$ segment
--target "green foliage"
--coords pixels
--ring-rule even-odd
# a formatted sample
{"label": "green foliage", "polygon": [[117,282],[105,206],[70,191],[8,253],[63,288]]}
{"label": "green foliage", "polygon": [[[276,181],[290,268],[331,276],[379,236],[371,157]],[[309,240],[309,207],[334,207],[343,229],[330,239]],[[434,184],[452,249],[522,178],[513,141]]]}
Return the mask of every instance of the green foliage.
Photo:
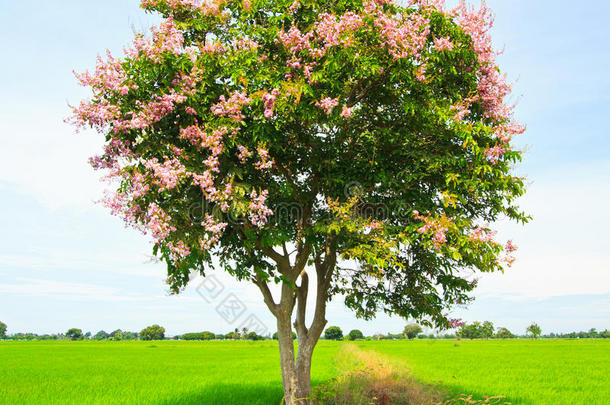
{"label": "green foliage", "polygon": [[404,331],[403,329],[403,334],[409,338],[407,339],[412,339],[414,338],[421,333],[422,333],[422,328],[417,324],[413,324],[413,323],[405,326]]}
{"label": "green foliage", "polygon": [[165,330],[164,328],[160,326],[155,324],[144,329],[139,333],[139,336],[141,340],[160,340],[164,339]]}
{"label": "green foliage", "polygon": [[264,340],[264,338],[256,333],[257,332],[252,331],[247,334],[247,340],[255,340],[253,341],[260,340]]}
{"label": "green foliage", "polygon": [[351,341],[356,340],[360,340],[364,338],[364,337],[363,333],[359,330],[351,330],[348,334],[347,336]]}
{"label": "green foliage", "polygon": [[[130,156],[138,156],[122,169],[120,192],[130,195],[136,174],[150,179],[142,162],[163,162],[175,156],[189,172],[198,175],[208,172],[209,151],[180,137],[180,130],[198,124],[205,133],[227,127],[213,180],[215,190],[233,189],[229,206],[223,208],[217,199],[208,197],[197,218],[191,216],[193,205],[202,203],[202,189],[190,180],[173,187],[152,187],[149,193],[139,194],[125,210],[139,217],[135,222],[145,222],[146,211],[155,204],[172,218],[171,234],[153,249],[167,264],[171,290],[178,293],[188,282],[191,271],[203,272],[216,256],[221,267],[241,280],[286,281],[287,272],[270,263],[269,248],[296,245],[306,261],[344,259],[356,264],[353,269],[335,268],[328,278],[329,295],[344,295],[346,306],[367,320],[382,311],[420,320],[421,325],[449,326],[444,315],[451,306],[468,302],[475,285],[463,277],[462,268],[486,272],[501,271],[502,245],[471,238],[474,229],[503,217],[522,222],[529,220],[515,204],[524,191],[524,180],[511,172],[522,154],[502,143],[497,134],[512,123],[510,117],[489,115],[479,96],[481,62],[470,36],[448,15],[431,8],[417,10],[384,5],[385,17],[418,13],[431,24],[422,52],[413,57],[395,58],[382,44],[381,31],[359,1],[309,1],[295,12],[287,8],[288,2],[256,1],[249,10],[237,2],[228,2],[226,19],[172,10],[166,2],[148,2],[147,9],[172,18],[193,54],[165,52],[156,61],[135,57],[119,62],[130,87],[125,95],[110,91],[110,95],[93,103],[131,118],[142,106],[176,90],[175,78],[188,77],[195,83],[183,102],[173,104],[170,112],[146,126],[123,131],[110,120],[106,141],[129,145]],[[278,43],[279,32],[292,26],[305,34],[323,14],[338,15],[346,13],[363,13],[362,27],[341,46],[333,46],[321,57],[299,54],[299,63],[312,63],[314,74],[309,78],[289,67],[296,58],[288,48]],[[251,192],[269,191],[265,205],[280,213],[282,207],[297,207],[298,215],[275,215],[265,226],[255,227],[247,219]],[[220,99],[242,92],[253,100],[241,109],[242,118],[236,120],[211,112]],[[237,155],[239,144],[253,151],[263,146],[275,163],[268,171],[240,161]],[[205,215],[227,224],[217,244],[206,250],[198,243],[211,235],[200,225]],[[325,99],[336,99],[341,106],[355,109],[349,119],[341,115],[340,106],[327,113],[316,104]],[[279,93],[273,116],[264,116],[263,96],[277,88]],[[456,46],[451,51],[437,52],[432,40],[445,36]],[[486,154],[490,148],[507,146],[506,152],[493,164]],[[468,103],[469,117],[454,120],[456,106]],[[240,49],[234,44],[244,38],[256,41],[256,49]],[[221,44],[225,51],[217,53],[200,51],[212,42]],[[177,242],[190,248],[187,255],[171,254]],[[425,62],[428,79],[420,80],[417,73]],[[421,231],[428,219],[439,232]]]}
{"label": "green foliage", "polygon": [[4,338],[6,336],[7,326],[6,324],[0,321],[0,338]]}
{"label": "green foliage", "polygon": [[324,338],[328,340],[342,340],[343,338],[343,333],[341,329],[337,326],[330,326],[325,330],[324,334]]}
{"label": "green foliage", "polygon": [[495,329],[493,323],[489,321],[484,321],[482,325],[481,326],[481,331],[482,337],[487,338],[489,338],[493,337],[494,331]]}
{"label": "green foliage", "polygon": [[457,334],[460,337],[468,339],[489,338],[493,337],[494,333],[494,327],[492,322],[488,321],[482,323],[477,321],[470,324],[464,324]]}
{"label": "green foliage", "polygon": [[66,337],[67,337],[71,340],[83,340],[84,337],[81,329],[74,328],[70,328],[66,333]]}
{"label": "green foliage", "polygon": [[96,340],[103,340],[108,339],[110,335],[106,332],[102,330],[98,332],[92,337]]}
{"label": "green foliage", "polygon": [[507,328],[501,327],[497,330],[495,337],[501,339],[507,339],[515,337]]}
{"label": "green foliage", "polygon": [[541,329],[539,325],[535,323],[533,323],[527,327],[526,330],[526,334],[530,334],[535,340],[541,333]]}

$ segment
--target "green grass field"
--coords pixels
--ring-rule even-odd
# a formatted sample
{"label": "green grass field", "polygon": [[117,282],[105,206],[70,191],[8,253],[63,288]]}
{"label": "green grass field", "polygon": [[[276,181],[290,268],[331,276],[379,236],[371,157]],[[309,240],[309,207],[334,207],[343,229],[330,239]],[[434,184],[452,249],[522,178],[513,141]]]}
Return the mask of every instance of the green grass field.
{"label": "green grass field", "polygon": [[356,342],[359,347],[365,350],[373,350],[386,355],[410,368],[412,372],[420,381],[442,385],[455,393],[473,394],[479,398],[483,395],[493,396],[501,395],[511,404],[564,405],[582,404],[593,405],[610,405],[610,340],[578,340],[523,340],[455,341],[433,340],[370,342]]}
{"label": "green grass field", "polygon": [[[0,342],[0,404],[279,404],[282,396],[277,347],[276,342]],[[483,395],[504,395],[512,404],[608,404],[610,396],[610,342],[601,340],[561,341],[439,341],[406,341],[356,342],[361,349],[381,353],[410,368],[416,378],[424,382],[439,383],[456,393]],[[337,375],[334,359],[343,343],[322,341],[316,350],[312,373],[314,385]]]}

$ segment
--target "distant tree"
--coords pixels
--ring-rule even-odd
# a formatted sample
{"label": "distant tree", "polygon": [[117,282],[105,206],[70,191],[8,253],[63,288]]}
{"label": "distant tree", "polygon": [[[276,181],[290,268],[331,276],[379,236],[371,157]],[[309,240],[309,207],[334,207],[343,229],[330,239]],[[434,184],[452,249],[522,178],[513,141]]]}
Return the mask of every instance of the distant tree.
{"label": "distant tree", "polygon": [[252,331],[253,332],[249,332],[246,337],[248,341],[249,340],[263,340],[263,337],[257,334],[256,332]]}
{"label": "distant tree", "polygon": [[110,333],[110,340],[117,341],[123,340],[124,336],[124,332],[122,330],[118,329]]}
{"label": "distant tree", "polygon": [[225,335],[225,339],[236,340],[234,339],[239,339],[239,334],[236,329],[235,331],[229,332],[226,334]]}
{"label": "distant tree", "polygon": [[181,334],[180,339],[185,340],[203,340],[203,333],[186,333],[182,335]]}
{"label": "distant tree", "polygon": [[155,324],[144,329],[139,333],[139,336],[141,340],[161,340],[164,338],[165,330],[164,328],[160,326]]}
{"label": "distant tree", "polygon": [[98,332],[92,337],[96,340],[104,340],[108,339],[110,335],[106,332],[102,330]]}
{"label": "distant tree", "polygon": [[6,335],[7,325],[4,323],[0,321],[0,338],[4,338]]}
{"label": "distant tree", "polygon": [[494,331],[495,329],[493,323],[489,321],[485,321],[481,326],[481,331],[482,337],[486,338],[490,338],[493,337]]}
{"label": "distant tree", "polygon": [[403,334],[409,338],[407,339],[412,339],[422,332],[422,328],[417,324],[413,323],[405,326],[404,331],[403,329]]}
{"label": "distant tree", "polygon": [[350,340],[354,340],[363,339],[364,337],[363,333],[359,330],[351,330],[348,335],[349,339]]}
{"label": "distant tree", "polygon": [[331,326],[326,329],[324,333],[325,339],[330,340],[341,340],[343,337],[343,333],[341,329],[337,326]]}
{"label": "distant tree", "polygon": [[82,340],[83,338],[83,334],[81,329],[74,328],[70,328],[66,333],[66,337],[67,337],[71,340]]}
{"label": "distant tree", "polygon": [[474,339],[483,337],[482,326],[480,322],[474,322],[471,324],[464,324],[458,334],[459,337],[467,339]]}
{"label": "distant tree", "polygon": [[211,332],[207,331],[204,331],[202,334],[203,340],[214,340],[215,338],[215,334]]}
{"label": "distant tree", "polygon": [[130,332],[125,331],[123,334],[122,339],[125,340],[135,340],[138,338],[138,334],[135,332]]}
{"label": "distant tree", "polygon": [[589,331],[589,336],[590,338],[594,338],[598,337],[598,333],[596,329],[597,328],[591,328]]}
{"label": "distant tree", "polygon": [[223,340],[225,339],[225,335],[221,334],[217,334],[216,336],[215,334],[215,339],[219,340]]}
{"label": "distant tree", "polygon": [[540,326],[535,323],[532,323],[531,325],[526,328],[526,334],[531,334],[534,339],[538,339],[536,338],[541,334],[541,330]]}
{"label": "distant tree", "polygon": [[497,329],[496,336],[496,337],[502,339],[504,339],[513,338],[514,336],[507,328],[501,327]]}

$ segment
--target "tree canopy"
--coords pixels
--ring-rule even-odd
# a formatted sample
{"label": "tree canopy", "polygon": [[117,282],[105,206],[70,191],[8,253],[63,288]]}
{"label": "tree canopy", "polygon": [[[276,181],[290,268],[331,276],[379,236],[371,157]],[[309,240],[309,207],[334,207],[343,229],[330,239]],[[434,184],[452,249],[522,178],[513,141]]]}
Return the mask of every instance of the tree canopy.
{"label": "tree canopy", "polygon": [[423,331],[421,327],[417,324],[412,323],[405,326],[404,331],[403,329],[403,334],[409,338],[407,339],[413,339]]}
{"label": "tree canopy", "polygon": [[330,326],[325,330],[324,335],[325,339],[330,340],[339,340],[343,339],[343,333],[341,329],[337,326]]}
{"label": "tree canopy", "polygon": [[157,324],[144,328],[138,335],[141,340],[160,340],[164,339],[165,335],[165,329]]}
{"label": "tree canopy", "polygon": [[[257,285],[278,322],[279,342],[291,340],[291,318],[296,305],[296,329],[306,358],[325,327],[326,302],[339,293],[359,317],[371,319],[379,310],[418,320],[422,325],[455,326],[447,314],[453,305],[467,303],[476,284],[472,271],[496,272],[513,262],[514,244],[496,242],[489,224],[500,218],[528,221],[514,202],[524,191],[524,181],[511,172],[522,153],[511,146],[512,137],[525,131],[512,117],[512,106],[506,101],[511,89],[497,66],[489,32],[493,20],[485,4],[478,10],[463,3],[453,10],[445,9],[441,0],[410,0],[401,6],[390,0],[292,1],[142,0],[143,7],[164,17],[149,37],[139,33],[120,59],[110,54],[98,60],[95,73],[76,74],[83,85],[91,87],[93,96],[74,108],[73,122],[79,127],[90,126],[105,135],[104,153],[91,159],[93,167],[106,170],[114,189],[104,200],[114,214],[155,238],[154,252],[167,263],[169,288],[176,293],[187,285],[192,271],[204,273],[212,264]],[[316,307],[310,328],[304,324],[310,271],[316,270]],[[276,303],[268,283],[282,284],[281,299]],[[295,357],[283,352],[286,362]]]}
{"label": "tree canopy", "polygon": [[535,340],[541,334],[541,330],[540,326],[536,323],[533,323],[527,327],[526,330],[526,334],[531,334],[531,335]]}

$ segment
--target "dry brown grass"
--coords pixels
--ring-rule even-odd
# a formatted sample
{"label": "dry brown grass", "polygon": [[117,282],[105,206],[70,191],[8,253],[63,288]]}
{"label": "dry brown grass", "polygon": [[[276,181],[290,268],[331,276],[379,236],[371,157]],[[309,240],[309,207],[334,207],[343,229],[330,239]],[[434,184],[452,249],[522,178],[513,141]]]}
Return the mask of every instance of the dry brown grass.
{"label": "dry brown grass", "polygon": [[464,395],[454,399],[445,391],[435,386],[416,381],[405,366],[394,361],[373,351],[363,351],[352,344],[343,346],[337,357],[337,367],[342,371],[339,376],[314,389],[312,393],[312,398],[315,404],[324,405],[450,405],[472,404],[485,405],[505,403],[501,401],[502,397],[489,397],[482,401]]}

